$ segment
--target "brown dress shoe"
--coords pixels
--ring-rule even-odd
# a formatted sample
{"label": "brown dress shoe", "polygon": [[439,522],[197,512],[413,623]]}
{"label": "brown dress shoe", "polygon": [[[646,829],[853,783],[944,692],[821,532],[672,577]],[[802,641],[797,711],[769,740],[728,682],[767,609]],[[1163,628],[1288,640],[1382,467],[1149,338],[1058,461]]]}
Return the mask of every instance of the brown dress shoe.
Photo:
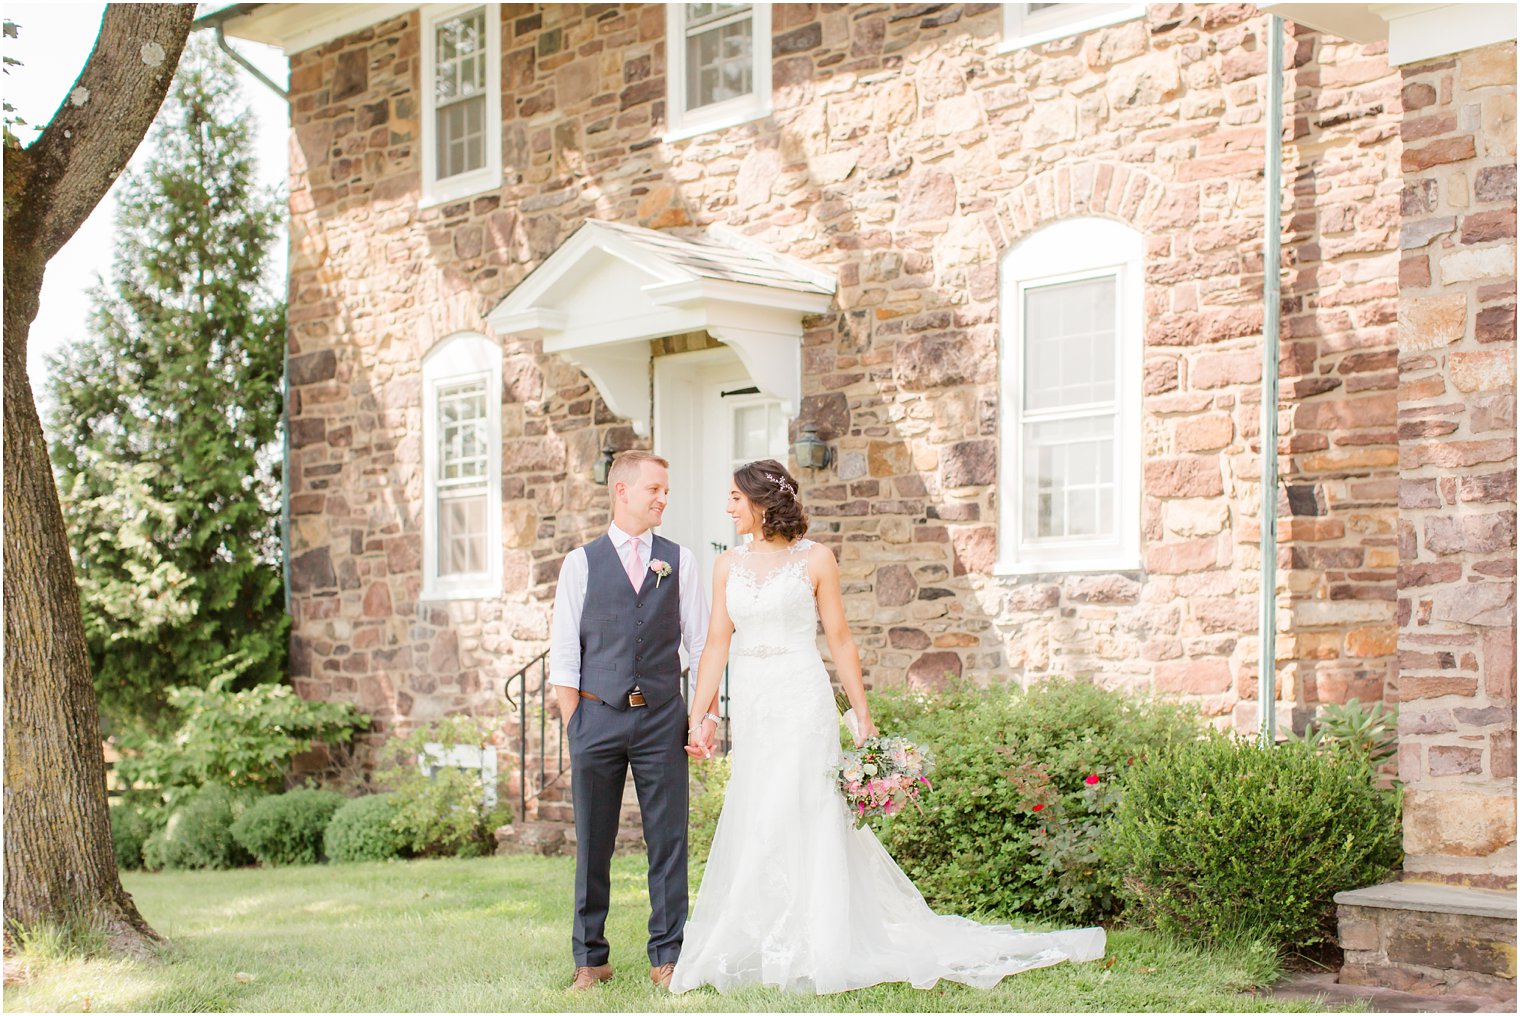
{"label": "brown dress shoe", "polygon": [[650,979],[657,986],[669,989],[676,963],[672,962],[650,968]]}
{"label": "brown dress shoe", "polygon": [[576,966],[574,978],[570,988],[576,991],[585,991],[594,987],[599,983],[609,981],[613,978],[613,970],[609,963],[597,966]]}

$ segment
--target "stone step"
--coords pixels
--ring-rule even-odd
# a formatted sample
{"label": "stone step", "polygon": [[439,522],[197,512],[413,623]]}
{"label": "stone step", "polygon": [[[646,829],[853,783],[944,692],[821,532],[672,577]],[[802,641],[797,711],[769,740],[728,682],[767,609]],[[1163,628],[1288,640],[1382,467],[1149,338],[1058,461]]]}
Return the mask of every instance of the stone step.
{"label": "stone step", "polygon": [[538,802],[537,815],[540,822],[556,822],[573,824],[574,818],[574,812],[573,805],[567,801],[551,801],[540,798]]}
{"label": "stone step", "polygon": [[1340,982],[1440,995],[1490,995],[1515,1000],[1516,952],[1516,893],[1430,883],[1396,882],[1335,894],[1338,913],[1338,941],[1345,955]]}
{"label": "stone step", "polygon": [[563,853],[566,839],[563,823],[543,822],[519,822],[498,828],[495,832],[496,854],[530,854],[553,855]]}
{"label": "stone step", "polygon": [[[495,831],[496,854],[538,854],[548,856],[562,855],[573,856],[576,851],[577,839],[574,823],[539,821],[503,826]],[[622,827],[618,831],[613,851],[618,854],[641,853],[645,848],[642,832],[636,827]]]}

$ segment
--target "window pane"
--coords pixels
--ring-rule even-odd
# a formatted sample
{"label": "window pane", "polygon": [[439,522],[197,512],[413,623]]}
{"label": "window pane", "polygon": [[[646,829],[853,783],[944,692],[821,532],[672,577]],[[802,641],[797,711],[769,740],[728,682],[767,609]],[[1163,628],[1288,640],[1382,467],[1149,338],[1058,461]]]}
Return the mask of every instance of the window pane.
{"label": "window pane", "polygon": [[1105,537],[1113,534],[1115,419],[1112,414],[1084,418],[1025,424],[1023,439],[1023,539],[1029,541],[1050,538],[1083,537]]}
{"label": "window pane", "polygon": [[486,97],[482,94],[469,99],[459,100],[437,111],[437,172],[440,179],[479,169],[485,165],[484,153]]}
{"label": "window pane", "polygon": [[437,25],[434,31],[434,81],[435,117],[437,138],[435,152],[438,179],[444,179],[485,166],[486,56],[486,18],[483,6]]}
{"label": "window pane", "polygon": [[688,31],[727,17],[737,12],[749,10],[751,5],[745,4],[727,4],[710,3],[706,4],[686,4],[686,24]]}
{"label": "window pane", "polygon": [[787,459],[788,437],[787,421],[781,410],[781,405],[772,403],[768,408],[769,434],[769,442],[766,456],[774,458],[784,463]]}
{"label": "window pane", "polygon": [[686,59],[687,64],[686,109],[695,109],[748,94],[753,91],[753,15],[749,14],[739,20],[719,25],[708,30],[688,33]]}
{"label": "window pane", "polygon": [[438,390],[439,456],[438,482],[440,486],[481,485],[489,475],[489,445],[485,380],[479,380],[442,387]]}
{"label": "window pane", "polygon": [[736,409],[734,413],[734,458],[742,463],[769,457],[767,417],[767,405],[753,405]]}
{"label": "window pane", "polygon": [[438,556],[440,575],[474,574],[486,571],[486,542],[487,538],[486,515],[487,500],[484,493],[467,497],[447,496],[439,499]]}
{"label": "window pane", "polygon": [[486,45],[484,8],[479,8],[438,24],[434,27],[434,79],[435,97],[442,102],[460,94],[461,82],[472,82],[476,88],[483,84],[483,73]]}
{"label": "window pane", "polygon": [[1114,275],[1075,282],[1024,289],[1024,407],[1032,411],[1110,402],[1114,399],[1117,358],[1115,323],[1117,281]]}

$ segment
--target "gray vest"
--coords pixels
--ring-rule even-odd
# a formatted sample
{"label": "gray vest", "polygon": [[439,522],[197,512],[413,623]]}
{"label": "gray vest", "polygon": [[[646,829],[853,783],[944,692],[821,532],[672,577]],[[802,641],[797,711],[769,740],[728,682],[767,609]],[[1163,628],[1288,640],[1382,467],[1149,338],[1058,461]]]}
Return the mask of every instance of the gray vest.
{"label": "gray vest", "polygon": [[641,590],[634,591],[617,551],[607,534],[584,547],[588,565],[587,589],[580,624],[581,671],[580,687],[614,708],[626,710],[628,695],[636,684],[652,707],[660,705],[681,694],[679,648],[681,640],[679,573],[679,545],[654,535],[648,561],[660,560],[670,564],[670,574],[661,578],[646,569]]}

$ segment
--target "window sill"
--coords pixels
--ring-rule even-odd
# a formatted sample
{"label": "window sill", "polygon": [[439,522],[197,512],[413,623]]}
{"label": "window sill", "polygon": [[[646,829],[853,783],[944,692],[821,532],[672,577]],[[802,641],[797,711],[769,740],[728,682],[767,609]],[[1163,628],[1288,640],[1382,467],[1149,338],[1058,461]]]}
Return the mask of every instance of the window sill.
{"label": "window sill", "polygon": [[718,117],[706,118],[692,122],[685,122],[674,127],[661,137],[662,143],[669,144],[716,132],[762,119],[769,116],[771,112],[769,104],[760,105],[756,104]]}
{"label": "window sill", "polygon": [[995,577],[1025,577],[1033,575],[1057,575],[1087,573],[1138,572],[1143,570],[1143,562],[1136,556],[1115,556],[1088,560],[1061,560],[1010,562],[1001,561],[994,565],[992,573]]}
{"label": "window sill", "polygon": [[1119,10],[1108,10],[1082,18],[1074,18],[1068,22],[1039,29],[1011,38],[1005,36],[993,51],[998,54],[1004,54],[1081,34],[1090,31],[1142,17],[1146,14],[1146,4],[1131,4]]}
{"label": "window sill", "polygon": [[426,209],[471,198],[491,192],[499,191],[502,181],[500,173],[487,171],[474,173],[430,186],[424,186],[418,205],[418,209]]}
{"label": "window sill", "polygon": [[465,600],[477,600],[497,598],[501,595],[501,583],[495,580],[483,580],[477,583],[442,586],[425,586],[418,597],[419,602]]}

